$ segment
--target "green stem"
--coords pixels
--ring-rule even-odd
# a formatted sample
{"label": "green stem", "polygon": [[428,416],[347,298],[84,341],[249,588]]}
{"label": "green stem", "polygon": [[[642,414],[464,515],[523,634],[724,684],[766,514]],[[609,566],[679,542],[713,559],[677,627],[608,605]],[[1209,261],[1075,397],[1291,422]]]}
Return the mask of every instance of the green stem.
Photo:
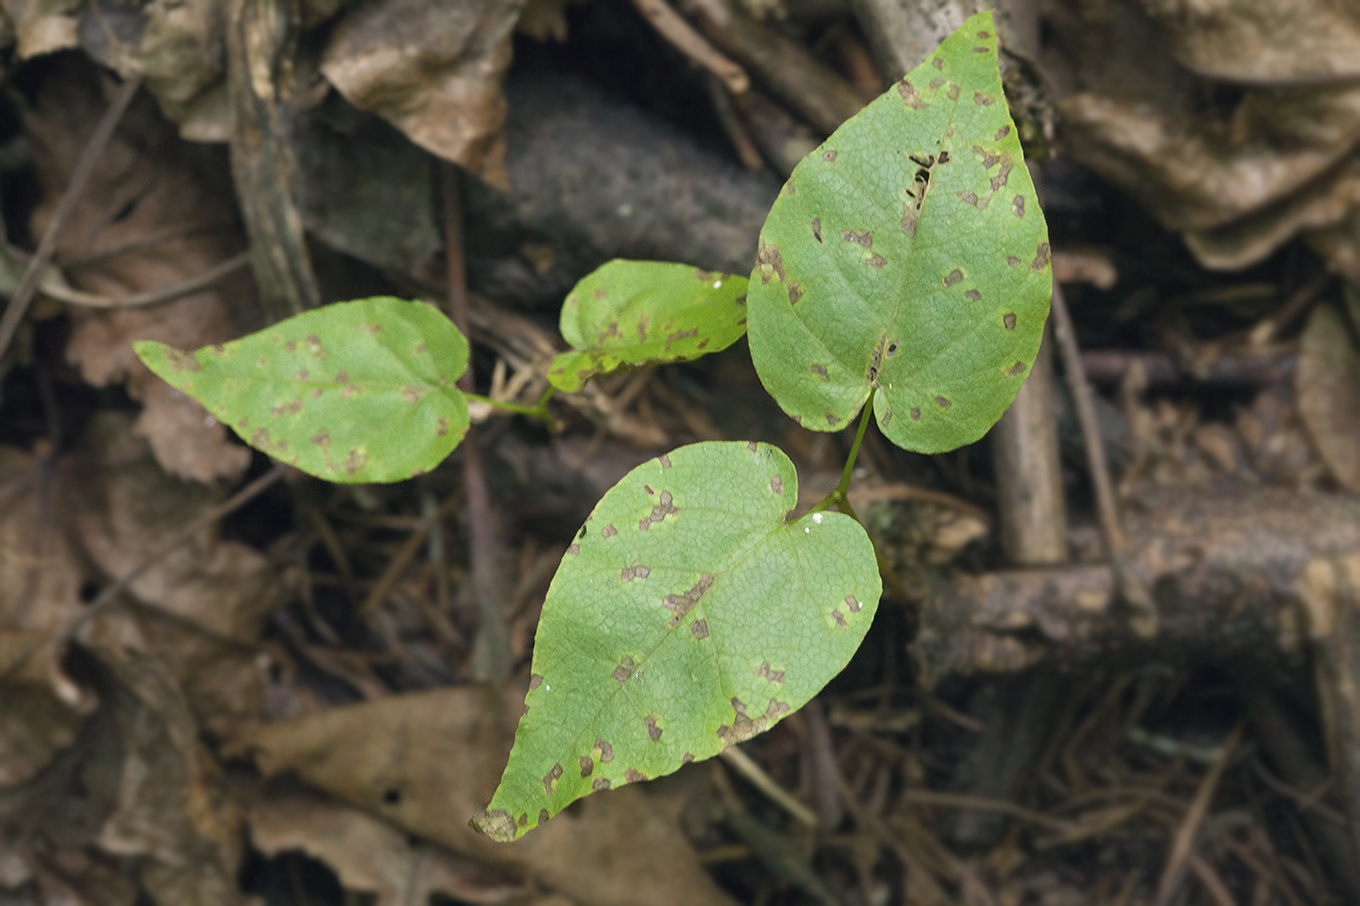
{"label": "green stem", "polygon": [[483,403],[495,409],[549,421],[546,411],[547,396],[540,400],[539,404],[535,406],[530,406],[497,400],[474,393],[464,392],[464,396],[471,402],[478,402]]}
{"label": "green stem", "polygon": [[860,522],[849,501],[848,492],[853,471],[872,413],[872,404],[877,388],[873,388],[862,409],[861,416],[853,444],[842,473],[838,486],[813,508],[811,512],[816,513],[835,506],[842,512]]}

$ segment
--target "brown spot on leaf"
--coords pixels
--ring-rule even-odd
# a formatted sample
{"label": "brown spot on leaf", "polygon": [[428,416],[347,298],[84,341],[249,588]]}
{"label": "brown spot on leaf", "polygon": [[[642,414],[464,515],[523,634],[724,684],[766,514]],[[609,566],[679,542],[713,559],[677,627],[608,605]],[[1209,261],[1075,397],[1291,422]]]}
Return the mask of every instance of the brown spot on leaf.
{"label": "brown spot on leaf", "polygon": [[611,782],[605,778],[598,778],[592,782],[592,790],[596,792],[609,790],[611,786]]}
{"label": "brown spot on leaf", "polygon": [[917,407],[913,407],[909,409],[909,414],[913,421],[920,422],[921,420],[921,410]]}
{"label": "brown spot on leaf", "polygon": [[365,324],[365,330],[372,335],[377,335],[381,330],[381,324]]}
{"label": "brown spot on leaf", "polygon": [[823,365],[815,363],[810,366],[810,372],[823,381],[829,380],[829,376],[828,369]]}
{"label": "brown spot on leaf", "polygon": [[1013,167],[1009,154],[1003,156],[1001,168],[996,176],[992,177],[990,181],[991,192],[995,193],[1008,184],[1008,177]]}
{"label": "brown spot on leaf", "polygon": [[197,372],[201,371],[201,365],[193,354],[172,347],[166,349],[166,357],[174,374],[182,371]]}
{"label": "brown spot on leaf", "polygon": [[903,208],[903,215],[899,223],[900,228],[904,230],[913,240],[916,234],[918,221],[920,216],[919,210],[913,203],[904,203]]}
{"label": "brown spot on leaf", "polygon": [[554,793],[556,781],[563,775],[564,770],[560,762],[555,764],[551,770],[543,777],[543,783],[545,794],[550,796]]}
{"label": "brown spot on leaf", "polygon": [[748,450],[753,453],[757,452],[758,448],[758,445],[756,441],[748,441],[747,444]]}
{"label": "brown spot on leaf", "polygon": [[428,352],[428,347],[424,342],[416,344],[413,350],[415,354],[419,355],[424,354]]}
{"label": "brown spot on leaf", "polygon": [[976,38],[986,40],[991,38],[991,33],[987,31],[983,30],[976,33]]}
{"label": "brown spot on leaf", "polygon": [[971,50],[975,53],[985,54],[990,52],[990,48],[985,46],[976,46]]}
{"label": "brown spot on leaf", "polygon": [[347,473],[351,475],[357,474],[365,465],[368,458],[367,454],[362,452],[357,447],[351,449],[345,461],[344,466]]}
{"label": "brown spot on leaf", "polygon": [[567,549],[567,553],[571,555],[579,555],[581,549],[579,543],[572,543]]}
{"label": "brown spot on leaf", "polygon": [[1009,266],[1014,267],[1019,265],[1023,262],[1017,257],[1013,256],[1007,256],[1006,261]]}
{"label": "brown spot on leaf", "polygon": [[611,678],[623,685],[634,674],[636,667],[636,662],[633,657],[629,655],[625,655],[611,674]]}
{"label": "brown spot on leaf", "polygon": [[655,494],[655,492],[650,485],[644,484],[644,489],[646,493],[650,496]]}
{"label": "brown spot on leaf", "polygon": [[1017,323],[1017,317],[1015,313],[1006,313],[1003,317],[1003,324],[1006,330],[1014,330]]}
{"label": "brown spot on leaf", "polygon": [[647,316],[643,315],[639,319],[637,330],[640,343],[647,343],[647,329],[651,320]]}
{"label": "brown spot on leaf", "polygon": [[403,398],[408,402],[413,404],[419,402],[420,396],[420,388],[413,386],[407,386],[402,389],[401,393]]}
{"label": "brown spot on leaf", "polygon": [[902,99],[904,104],[909,108],[917,110],[926,109],[929,105],[924,102],[916,88],[907,79],[903,78],[896,85],[897,90]]}
{"label": "brown spot on leaf", "polygon": [[781,670],[774,670],[769,662],[765,661],[757,668],[753,671],[753,675],[757,678],[763,678],[770,682],[778,684],[783,684],[785,679],[785,672]]}
{"label": "brown spot on leaf", "polygon": [[886,265],[887,261],[880,253],[875,253],[865,260],[865,264],[870,267],[876,269],[881,269]]}
{"label": "brown spot on leaf", "polygon": [[947,80],[942,77],[937,76],[928,83],[928,87],[933,90],[937,90],[942,87],[947,83]]}
{"label": "brown spot on leaf", "polygon": [[777,475],[772,477],[769,482],[772,492],[779,495],[783,495],[783,485],[781,477]]}
{"label": "brown spot on leaf", "polygon": [[690,628],[692,634],[696,640],[703,640],[709,636],[709,631],[707,622],[703,619],[698,619],[693,622]]}
{"label": "brown spot on leaf", "polygon": [[839,609],[833,609],[830,614],[836,628],[846,628],[848,624]]}
{"label": "brown spot on leaf", "polygon": [[1011,133],[1011,126],[1007,124],[1000,127],[994,136],[994,140],[999,141]]}
{"label": "brown spot on leaf", "polygon": [[824,162],[832,162],[836,160],[838,153],[836,149],[828,149],[823,151],[822,158]]}
{"label": "brown spot on leaf", "polygon": [[532,673],[529,688],[530,691],[536,690],[543,684],[544,678],[541,674]]}
{"label": "brown spot on leaf", "polygon": [[786,279],[786,274],[782,259],[782,255],[778,247],[766,244],[762,239],[759,244],[756,262],[756,270],[760,272],[762,284],[768,284],[773,277],[777,277],[783,283]]}
{"label": "brown spot on leaf", "polygon": [[347,384],[342,391],[342,397],[346,399],[354,398],[360,391],[360,386],[353,384]]}
{"label": "brown spot on leaf", "polygon": [[827,425],[834,428],[840,420],[833,411],[827,410],[824,415]]}
{"label": "brown spot on leaf", "polygon": [[645,718],[644,723],[646,727],[649,738],[653,743],[659,741],[663,733],[663,729],[657,725],[657,719],[655,715],[650,715]]}
{"label": "brown spot on leaf", "polygon": [[944,70],[946,63],[944,59],[938,56],[931,59],[932,66],[938,70]]}
{"label": "brown spot on leaf", "polygon": [[213,344],[211,348],[212,353],[216,356],[220,356],[225,354],[225,348],[223,344],[219,343],[217,344]]}
{"label": "brown spot on leaf", "polygon": [[[679,509],[672,506],[673,496],[669,490],[662,490],[658,505],[654,506],[651,514],[639,522],[639,530],[648,531],[652,523],[662,522],[667,515],[675,515],[680,513]],[[649,494],[653,493],[649,486],[644,486]]]}
{"label": "brown spot on leaf", "polygon": [[823,243],[822,226],[820,218],[814,218],[811,222],[812,231],[815,239],[818,243]]}
{"label": "brown spot on leaf", "polygon": [[946,398],[937,395],[934,399],[935,404],[941,408],[946,409],[950,408],[952,404],[951,401]]}
{"label": "brown spot on leaf", "polygon": [[673,615],[668,624],[671,629],[676,628],[682,620],[714,582],[714,576],[707,574],[702,574],[697,583],[682,595],[672,594],[665,597],[662,602],[665,607],[673,611]]}
{"label": "brown spot on leaf", "polygon": [[658,459],[660,465],[662,469],[668,469],[672,468],[672,464],[668,454],[662,454]]}
{"label": "brown spot on leaf", "polygon": [[992,106],[996,101],[996,99],[980,91],[975,91],[973,98],[975,103],[979,106]]}
{"label": "brown spot on leaf", "polygon": [[283,347],[284,351],[291,353],[296,351],[298,346],[297,340],[290,339],[284,342]]}
{"label": "brown spot on leaf", "polygon": [[580,756],[578,760],[581,778],[588,778],[593,772],[594,763],[593,759],[587,756]]}
{"label": "brown spot on leaf", "polygon": [[601,538],[607,538],[612,537],[618,534],[618,530],[612,523],[604,527],[601,531]]}
{"label": "brown spot on leaf", "polygon": [[800,284],[795,281],[790,281],[787,288],[789,303],[794,306],[804,294],[804,292]]}
{"label": "brown spot on leaf", "polygon": [[[960,86],[956,83],[951,83],[946,93],[948,98],[953,101],[957,101],[961,92]],[[951,138],[952,129],[952,125],[949,131],[947,131],[946,136]]]}
{"label": "brown spot on leaf", "polygon": [[336,376],[334,380],[335,383],[346,384],[349,380],[347,369],[342,369]]}
{"label": "brown spot on leaf", "polygon": [[444,416],[439,418],[437,422],[436,435],[441,437],[447,435],[450,427],[450,417]]}
{"label": "brown spot on leaf", "polygon": [[296,414],[302,411],[303,404],[301,399],[297,399],[281,405],[271,408],[271,414],[276,418],[286,414]]}
{"label": "brown spot on leaf", "polygon": [[1015,377],[1024,373],[1027,367],[1022,361],[1016,361],[1006,372],[1006,377]]}
{"label": "brown spot on leaf", "polygon": [[1018,218],[1023,218],[1025,213],[1025,198],[1021,195],[1016,195],[1012,200],[1012,210],[1014,215]]}
{"label": "brown spot on leaf", "polygon": [[620,578],[621,582],[625,583],[629,582],[635,578],[647,578],[650,573],[650,568],[645,566],[636,566],[626,567],[621,570]]}
{"label": "brown spot on leaf", "polygon": [[847,607],[852,613],[856,613],[860,611],[862,606],[853,595],[848,595],[843,599]]}
{"label": "brown spot on leaf", "polygon": [[890,405],[885,403],[883,409],[881,421],[884,426],[890,423],[893,417],[893,411]]}
{"label": "brown spot on leaf", "polygon": [[796,194],[797,188],[792,179],[787,180],[781,188],[780,193],[781,196],[792,196]]}
{"label": "brown spot on leaf", "polygon": [[971,301],[979,301],[981,297],[980,291],[975,289],[971,289],[965,292],[965,297]]}
{"label": "brown spot on leaf", "polygon": [[979,209],[985,209],[986,203],[980,200],[976,194],[969,190],[958,193],[958,197],[966,203]]}
{"label": "brown spot on leaf", "polygon": [[612,745],[600,738],[596,738],[593,748],[593,753],[602,764],[608,763],[613,760],[613,750]]}
{"label": "brown spot on leaf", "polygon": [[330,439],[329,430],[323,427],[310,439],[311,443],[324,449],[329,447]]}
{"label": "brown spot on leaf", "polygon": [[251,440],[251,444],[258,448],[262,448],[268,445],[270,438],[268,430],[264,428],[259,428],[253,434]]}
{"label": "brown spot on leaf", "polygon": [[964,280],[964,276],[961,270],[956,268],[943,278],[942,282],[944,287],[949,287],[960,283]]}
{"label": "brown spot on leaf", "polygon": [[1035,257],[1029,267],[1030,271],[1035,272],[1042,272],[1049,264],[1051,257],[1051,248],[1049,243],[1045,241],[1037,243]]}
{"label": "brown spot on leaf", "polygon": [[607,290],[601,287],[597,287],[592,294],[594,300],[600,301],[606,298],[607,294]]}
{"label": "brown spot on leaf", "polygon": [[541,809],[538,818],[538,825],[544,824],[549,820],[550,816],[546,809]]}
{"label": "brown spot on leaf", "polygon": [[625,782],[632,783],[646,781],[648,778],[642,772],[630,767],[625,772]]}
{"label": "brown spot on leaf", "polygon": [[306,369],[300,369],[297,373],[297,378],[300,382],[304,382],[308,380],[309,375],[309,371]]}
{"label": "brown spot on leaf", "polygon": [[691,338],[697,336],[697,329],[692,328],[687,330],[677,331],[668,335],[667,342],[676,342],[683,339]]}
{"label": "brown spot on leaf", "polygon": [[850,242],[858,244],[867,249],[871,248],[873,243],[873,236],[871,231],[867,230],[846,230],[841,233],[843,241]]}

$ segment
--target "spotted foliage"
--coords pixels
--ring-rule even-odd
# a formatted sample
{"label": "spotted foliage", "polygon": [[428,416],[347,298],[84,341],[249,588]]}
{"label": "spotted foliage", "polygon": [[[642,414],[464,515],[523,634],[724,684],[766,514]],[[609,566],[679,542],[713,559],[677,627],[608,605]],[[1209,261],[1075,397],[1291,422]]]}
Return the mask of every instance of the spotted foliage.
{"label": "spotted foliage", "polygon": [[564,301],[559,328],[572,349],[556,357],[549,367],[549,379],[560,391],[579,391],[588,379],[627,366],[686,361],[727,348],[745,333],[747,278],[705,271],[688,265],[664,262],[612,260],[581,280]]}
{"label": "spotted foliage", "polygon": [[198,400],[217,418],[255,448],[317,477],[341,483],[391,482],[409,478],[436,467],[459,443],[470,425],[466,399],[454,384],[467,367],[469,347],[459,329],[431,305],[386,296],[330,305],[292,317],[235,341],[188,352],[148,340],[135,344],[136,353],[150,369],[180,391]]}
{"label": "spotted foliage", "polygon": [[496,839],[514,839],[585,794],[669,773],[761,732],[805,703],[849,661],[873,619],[881,588],[873,546],[857,521],[830,511],[784,522],[798,495],[794,466],[779,449],[762,444],[711,442],[686,446],[636,468],[603,497],[552,581],[535,640],[531,687],[506,770],[489,808],[474,819],[475,826]]}
{"label": "spotted foliage", "polygon": [[921,65],[840,128],[797,166],[762,228],[749,294],[750,347],[762,383],[786,412],[813,430],[837,430],[853,419],[875,387],[874,411],[882,431],[899,446],[928,453],[948,450],[977,439],[999,418],[1018,391],[1036,355],[1052,289],[1048,233],[1004,98],[998,66],[996,32],[989,12],[973,16]]}

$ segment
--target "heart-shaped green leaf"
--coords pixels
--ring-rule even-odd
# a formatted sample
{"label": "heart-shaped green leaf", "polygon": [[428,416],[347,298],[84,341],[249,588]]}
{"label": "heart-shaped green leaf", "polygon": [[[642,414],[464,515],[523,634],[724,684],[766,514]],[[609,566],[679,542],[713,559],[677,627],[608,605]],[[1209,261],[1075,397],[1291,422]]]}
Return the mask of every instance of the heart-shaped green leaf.
{"label": "heart-shaped green leaf", "polygon": [[875,386],[874,412],[885,435],[904,448],[937,453],[977,440],[1000,417],[1019,389],[1037,353],[1051,293],[1050,249],[1046,227],[1003,94],[991,13],[974,15],[922,64],[844,125],[798,165],[772,208],[761,235],[750,291],[750,348],[761,381],[785,411],[809,428],[834,431],[853,418]]}
{"label": "heart-shaped green leaf", "polygon": [[405,479],[436,467],[459,443],[470,425],[466,399],[454,384],[468,366],[469,344],[455,325],[431,305],[384,296],[330,305],[289,318],[239,340],[188,352],[149,340],[134,344],[138,356],[155,374],[199,402],[252,446],[317,477],[341,483],[391,482]]}
{"label": "heart-shaped green leaf", "polygon": [[589,378],[610,372],[620,367],[686,361],[727,348],[745,332],[747,277],[710,272],[679,263],[618,260],[608,262],[580,281],[565,300],[560,319],[561,334],[574,349],[557,356],[550,365],[549,381],[563,392],[578,392]]}
{"label": "heart-shaped green leaf", "polygon": [[601,500],[565,555],[549,590],[536,637],[530,689],[507,767],[489,808],[474,819],[474,826],[496,839],[512,840],[588,793],[659,776],[762,732],[810,699],[850,660],[872,621],[881,589],[873,546],[859,524],[843,514],[824,512],[784,522],[798,496],[794,466],[780,450],[765,444],[710,442],[683,447],[634,469]]}

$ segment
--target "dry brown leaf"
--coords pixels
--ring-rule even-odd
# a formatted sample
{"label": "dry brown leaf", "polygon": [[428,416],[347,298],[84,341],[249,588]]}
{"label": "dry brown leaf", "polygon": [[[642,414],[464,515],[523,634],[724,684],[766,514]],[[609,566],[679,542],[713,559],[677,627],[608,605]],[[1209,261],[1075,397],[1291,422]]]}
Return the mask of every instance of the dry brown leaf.
{"label": "dry brown leaf", "polygon": [[90,758],[101,766],[85,774],[107,785],[96,792],[112,801],[112,809],[98,830],[95,841],[99,848],[111,854],[142,857],[139,870],[142,884],[158,906],[241,906],[245,901],[235,881],[242,857],[242,816],[236,803],[226,795],[219,768],[198,738],[199,729],[174,681],[158,661],[139,651],[96,649],[95,653],[112,675],[103,717],[108,735],[91,741]]}
{"label": "dry brown leaf", "polygon": [[[210,489],[165,475],[150,455],[146,442],[132,433],[126,415],[109,412],[93,418],[81,454],[67,469],[69,518],[87,556],[108,577],[117,578],[137,567],[154,547],[191,522],[217,502],[217,495]],[[253,644],[268,616],[282,603],[284,590],[266,558],[252,547],[221,539],[217,526],[208,526],[165,555],[129,585],[132,597],[208,633]]]}
{"label": "dry brown leaf", "polygon": [[402,906],[427,903],[431,894],[438,893],[463,903],[484,904],[503,903],[521,890],[482,867],[429,844],[408,842],[408,837],[385,822],[346,806],[304,792],[266,795],[250,809],[248,819],[253,845],[270,857],[285,851],[302,851],[332,867],[344,888],[375,895],[377,906]]}
{"label": "dry brown leaf", "polygon": [[506,108],[500,85],[511,58],[510,36],[524,0],[387,0],[350,9],[340,21],[323,56],[322,73],[352,105],[386,118],[418,145],[465,168],[496,187],[509,188],[503,130]]}
{"label": "dry brown leaf", "polygon": [[1360,491],[1360,352],[1343,316],[1331,306],[1321,305],[1314,310],[1302,335],[1300,356],[1296,378],[1296,389],[1300,414],[1319,452],[1339,484],[1353,491]]}
{"label": "dry brown leaf", "polygon": [[[64,233],[55,259],[59,265],[104,253],[116,253],[92,263],[66,267],[68,282],[80,289],[115,297],[176,286],[238,253],[243,245],[223,150],[185,144],[144,96],[133,104],[80,199]],[[157,457],[170,473],[200,481],[238,477],[250,462],[249,450],[228,441],[226,430],[193,401],[164,386],[134,357],[132,342],[150,338],[188,349],[234,338],[254,315],[242,309],[250,298],[248,278],[242,272],[203,291],[152,307],[109,310],[75,309],[67,356],[96,387],[126,381],[129,393],[145,403],[137,431],[152,441]],[[42,198],[32,218],[32,232],[41,234],[55,210],[73,168],[105,106],[96,68],[76,57],[64,57],[49,70],[24,118]]]}
{"label": "dry brown leaf", "polygon": [[[479,687],[457,687],[388,697],[262,727],[242,743],[267,776],[290,770],[306,783],[464,855],[524,872],[546,887],[585,904],[634,904],[642,890],[652,906],[730,903],[714,885],[676,825],[651,804],[644,792],[630,786],[591,797],[514,844],[497,844],[471,830],[467,823],[473,812],[489,801],[509,749],[510,733],[504,715],[518,712],[523,694],[501,698]],[[638,859],[638,853],[666,854],[662,859]]]}
{"label": "dry brown leaf", "polygon": [[[1354,167],[1338,166],[1353,153],[1360,131],[1360,91],[1352,77],[1360,68],[1360,10],[1328,0],[1227,0],[1210,4],[1186,4],[1177,0],[1079,0],[1049,8],[1055,39],[1046,45],[1042,61],[1061,113],[1060,136],[1065,154],[1137,195],[1169,228],[1186,232],[1189,247],[1206,267],[1241,268],[1258,262],[1300,234],[1343,271],[1360,279],[1360,199]],[[1215,89],[1215,81],[1235,83],[1241,90],[1230,94]]]}

